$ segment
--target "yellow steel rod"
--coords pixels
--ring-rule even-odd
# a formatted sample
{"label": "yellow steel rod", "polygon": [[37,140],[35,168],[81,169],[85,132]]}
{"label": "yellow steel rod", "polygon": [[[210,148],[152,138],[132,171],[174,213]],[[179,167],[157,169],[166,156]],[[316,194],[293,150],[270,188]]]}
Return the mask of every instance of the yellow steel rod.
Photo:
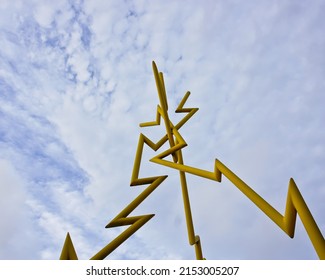
{"label": "yellow steel rod", "polygon": [[[188,237],[190,245],[195,245],[196,259],[200,260],[204,259],[203,256],[200,239],[199,235],[195,235],[195,234],[192,215],[191,210],[190,202],[187,185],[185,172],[179,170],[180,178],[184,207],[186,221],[188,234]],[[181,150],[180,150],[178,154],[179,162],[181,164],[183,164],[183,158]]]}

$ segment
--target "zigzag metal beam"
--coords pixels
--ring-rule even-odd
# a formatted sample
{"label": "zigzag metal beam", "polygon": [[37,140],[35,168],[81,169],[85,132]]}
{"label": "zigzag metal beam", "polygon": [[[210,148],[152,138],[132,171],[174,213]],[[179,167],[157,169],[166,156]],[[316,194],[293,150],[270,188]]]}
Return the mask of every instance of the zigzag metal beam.
{"label": "zigzag metal beam", "polygon": [[[121,233],[114,239],[92,257],[91,256],[90,260],[102,260],[104,259],[131,236],[154,216],[154,214],[147,214],[139,216],[133,216],[129,217],[127,216],[160,185],[168,176],[158,176],[154,177],[137,179],[133,183],[134,185],[138,184],[140,185],[147,184],[151,184],[143,191],[125,208],[105,227],[108,228],[120,226],[125,226],[129,225],[129,227]],[[77,255],[74,249],[74,247],[69,234],[68,233],[66,240],[64,244],[60,258],[62,260],[78,260]]]}
{"label": "zigzag metal beam", "polygon": [[288,235],[292,238],[294,237],[296,218],[297,212],[301,220],[312,243],[320,259],[325,259],[325,240],[300,192],[292,178],[290,179],[287,197],[286,208],[284,216],[281,214],[227,167],[220,161],[216,159],[214,172],[209,171],[185,165],[182,163],[177,163],[163,159],[172,153],[180,152],[182,148],[186,146],[186,143],[174,127],[173,133],[176,137],[176,144],[173,149],[169,149],[150,160],[155,163],[169,167],[183,172],[190,173],[197,176],[220,182],[222,173],[227,178],[247,197],[275,223]]}

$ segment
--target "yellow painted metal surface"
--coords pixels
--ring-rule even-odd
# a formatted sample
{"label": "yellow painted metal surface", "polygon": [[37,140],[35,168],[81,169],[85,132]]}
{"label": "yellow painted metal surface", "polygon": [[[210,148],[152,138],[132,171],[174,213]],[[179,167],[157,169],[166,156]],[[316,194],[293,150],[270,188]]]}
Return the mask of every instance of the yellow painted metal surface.
{"label": "yellow painted metal surface", "polygon": [[[167,177],[167,175],[139,178],[139,174],[143,150],[145,144],[155,151],[158,151],[168,140],[169,148],[155,156],[150,161],[176,170],[179,172],[189,244],[194,246],[195,249],[196,259],[204,259],[201,244],[200,237],[195,233],[186,178],[186,173],[188,173],[208,179],[221,182],[222,174],[275,223],[279,227],[288,235],[293,238],[294,234],[297,212],[320,259],[325,259],[325,240],[293,179],[290,178],[285,212],[283,216],[219,160],[215,159],[214,171],[205,170],[189,166],[184,164],[182,150],[187,144],[179,132],[179,130],[198,110],[198,108],[185,108],[184,106],[190,94],[189,92],[186,93],[175,111],[177,113],[184,113],[186,114],[175,126],[171,121],[168,114],[168,103],[163,74],[159,72],[155,63],[153,61],[153,70],[157,88],[160,103],[157,107],[156,120],[139,124],[142,127],[160,125],[161,117],[165,125],[166,133],[156,144],[143,134],[140,134],[131,178],[131,186],[148,185],[140,194],[117,215],[106,227],[108,228],[122,226],[130,226],[118,236],[96,253],[91,259],[96,260],[105,258],[139,229],[152,218],[155,214],[146,214],[139,216],[129,216],[135,208],[137,208]],[[68,234],[62,250],[60,259],[77,259],[77,255],[75,251],[69,234]],[[167,160],[167,156],[171,156],[173,160]]]}
{"label": "yellow painted metal surface", "polygon": [[78,258],[75,250],[69,233],[67,233],[67,234],[61,254],[60,259],[61,260],[77,260]]}

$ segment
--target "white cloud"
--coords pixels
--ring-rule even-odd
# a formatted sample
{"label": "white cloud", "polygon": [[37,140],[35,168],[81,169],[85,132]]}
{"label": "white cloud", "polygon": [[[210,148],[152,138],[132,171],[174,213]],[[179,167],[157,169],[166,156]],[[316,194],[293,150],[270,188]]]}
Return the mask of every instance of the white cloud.
{"label": "white cloud", "polygon": [[[10,237],[17,229],[18,225],[18,221],[20,220],[23,213],[22,208],[24,208],[24,204],[25,196],[23,187],[23,183],[19,180],[19,176],[15,170],[9,162],[3,160],[0,162],[1,180],[2,178],[1,191],[1,204],[2,212],[6,213],[6,215],[1,221],[1,228],[3,229],[1,237],[1,242],[3,246]],[[17,222],[12,223],[16,220]]]}
{"label": "white cloud", "polygon": [[55,11],[52,7],[46,4],[44,4],[42,5],[37,7],[36,11],[35,12],[35,18],[39,24],[43,27],[50,27],[50,26],[54,19],[54,15]]}
{"label": "white cloud", "polygon": [[39,254],[37,252],[41,247],[34,238],[39,236],[37,232],[32,233],[33,229],[33,222],[30,214],[30,210],[26,204],[28,196],[24,187],[24,181],[16,170],[9,161],[1,160],[0,163],[0,175],[1,179],[0,192],[0,212],[6,214],[1,216],[0,223],[1,230],[0,237],[0,245],[1,249],[0,254],[0,259],[18,259],[16,258],[28,259]]}

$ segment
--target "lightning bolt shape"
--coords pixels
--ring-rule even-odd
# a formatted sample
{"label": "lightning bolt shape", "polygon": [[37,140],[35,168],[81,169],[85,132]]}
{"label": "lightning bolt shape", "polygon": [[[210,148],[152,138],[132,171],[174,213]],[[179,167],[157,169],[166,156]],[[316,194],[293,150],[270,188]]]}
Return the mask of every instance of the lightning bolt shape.
{"label": "lightning bolt shape", "polygon": [[142,155],[144,144],[148,145],[151,149],[157,150],[164,142],[159,140],[157,144],[153,142],[143,134],[140,134],[133,170],[131,178],[131,186],[145,185],[149,184],[149,186],[143,191],[129,204],[105,227],[108,228],[123,226],[130,226],[92,257],[91,260],[97,260],[105,258],[132,235],[152,218],[155,214],[148,214],[137,216],[129,216],[133,210],[139,206],[167,177],[166,175],[151,177],[139,178],[139,174]]}
{"label": "lightning bolt shape", "polygon": [[[174,169],[219,182],[221,182],[221,178],[222,174],[228,179],[248,198],[291,238],[294,237],[296,218],[297,214],[298,214],[313,245],[316,252],[320,259],[325,259],[325,240],[298,188],[294,180],[291,177],[289,184],[285,211],[284,215],[280,214],[276,209],[265,200],[225,165],[217,159],[215,161],[214,171],[213,172],[170,161],[164,159],[168,154],[170,152],[166,151],[149,160],[151,161]],[[173,152],[177,152],[178,149],[181,149],[187,145],[176,129],[174,131],[177,143]]]}

